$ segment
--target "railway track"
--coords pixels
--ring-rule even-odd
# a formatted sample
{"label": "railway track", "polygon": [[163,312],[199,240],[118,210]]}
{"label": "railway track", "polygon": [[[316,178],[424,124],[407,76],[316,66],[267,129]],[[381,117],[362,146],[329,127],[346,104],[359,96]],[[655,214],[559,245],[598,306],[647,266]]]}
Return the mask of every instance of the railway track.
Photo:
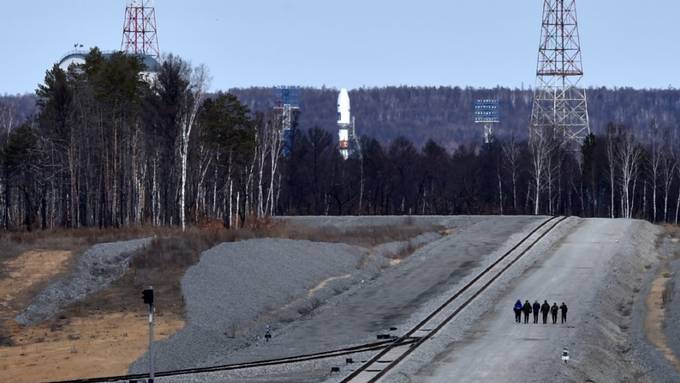
{"label": "railway track", "polygon": [[[214,372],[236,370],[260,367],[282,365],[350,355],[363,352],[380,350],[392,344],[394,340],[386,340],[384,341],[371,343],[328,351],[282,358],[243,363],[229,364],[215,366],[195,368],[156,372],[154,377],[165,377]],[[127,381],[143,379],[150,377],[148,373],[137,374],[81,379],[47,382],[50,383],[97,383]]]}
{"label": "railway track", "polygon": [[[380,351],[341,381],[342,383],[369,382],[376,382],[412,352],[438,332],[490,285],[546,235],[568,217],[551,217],[543,222],[469,282],[424,319],[403,335],[395,339],[388,340],[322,352],[268,360],[157,372],[155,377],[166,377],[272,366],[283,365],[350,355],[370,351]],[[149,377],[148,373],[47,382],[48,383],[98,383],[141,380]],[[463,299],[464,294],[470,295]]]}
{"label": "railway track", "polygon": [[438,332],[472,302],[506,271],[567,217],[551,217],[538,226],[511,248],[448,299],[424,319],[413,327],[407,332],[364,363],[341,381],[341,383],[375,383],[393,369],[410,354]]}

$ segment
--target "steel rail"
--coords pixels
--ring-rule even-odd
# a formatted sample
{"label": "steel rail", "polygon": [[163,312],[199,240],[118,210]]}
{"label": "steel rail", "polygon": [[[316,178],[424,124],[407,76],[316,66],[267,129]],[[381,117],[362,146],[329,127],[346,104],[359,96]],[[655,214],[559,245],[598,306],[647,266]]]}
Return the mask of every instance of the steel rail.
{"label": "steel rail", "polygon": [[[226,371],[269,366],[289,364],[355,354],[362,352],[379,350],[388,346],[393,343],[393,339],[384,341],[360,345],[321,352],[267,360],[203,367],[164,371],[155,373],[155,377],[163,377]],[[126,375],[102,377],[46,382],[47,383],[94,383],[113,382],[149,378],[149,373],[127,374]],[[407,344],[416,340],[406,341]]]}
{"label": "steel rail", "polygon": [[[462,287],[457,292],[400,338],[396,339],[393,343],[371,358],[360,367],[342,380],[341,383],[348,383],[364,372],[377,372],[377,374],[369,379],[368,383],[374,383],[392,369],[414,350],[439,331],[484,291],[509,268],[520,259],[544,237],[549,233],[560,223],[569,217],[551,217],[535,228],[495,261]],[[422,337],[415,337],[416,340],[405,344],[406,339],[414,339],[413,335],[424,327],[431,322],[433,318],[443,311],[454,301],[470,289],[493,269],[508,257],[541,229],[547,226],[552,222],[554,222],[547,230],[542,233],[533,241],[514,259],[506,265],[455,310],[442,321],[436,324],[432,330]],[[381,358],[393,350],[408,344],[413,344],[392,361],[381,363],[390,363],[378,370],[368,370],[373,365],[380,362]]]}

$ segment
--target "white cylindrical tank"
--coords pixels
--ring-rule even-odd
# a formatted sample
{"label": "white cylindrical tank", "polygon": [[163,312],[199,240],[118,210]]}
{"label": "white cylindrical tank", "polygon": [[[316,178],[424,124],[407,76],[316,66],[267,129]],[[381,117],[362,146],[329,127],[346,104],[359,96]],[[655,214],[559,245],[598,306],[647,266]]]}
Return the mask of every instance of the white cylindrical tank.
{"label": "white cylindrical tank", "polygon": [[348,126],[351,122],[351,117],[350,102],[349,95],[347,89],[343,88],[340,91],[338,98],[338,116],[337,121],[338,125],[344,125]]}

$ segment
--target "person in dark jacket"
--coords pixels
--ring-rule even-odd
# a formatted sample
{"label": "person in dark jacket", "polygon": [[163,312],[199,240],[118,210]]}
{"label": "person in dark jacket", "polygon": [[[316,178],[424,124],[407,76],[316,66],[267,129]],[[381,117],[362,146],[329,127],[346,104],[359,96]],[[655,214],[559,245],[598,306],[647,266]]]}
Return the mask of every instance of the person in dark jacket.
{"label": "person in dark jacket", "polygon": [[567,313],[568,309],[565,303],[563,301],[560,307],[561,317],[561,323],[565,323],[567,320]]}
{"label": "person in dark jacket", "polygon": [[541,306],[540,310],[542,315],[542,320],[543,324],[547,324],[547,321],[548,315],[550,311],[550,306],[546,299],[544,302]]}
{"label": "person in dark jacket", "polygon": [[557,323],[557,316],[559,308],[558,307],[555,301],[553,305],[551,308],[551,313],[553,325]]}
{"label": "person in dark jacket", "polygon": [[540,303],[536,300],[533,304],[532,310],[533,316],[533,323],[536,324],[538,323],[539,314],[541,307]]}
{"label": "person in dark jacket", "polygon": [[523,305],[522,304],[520,299],[518,299],[515,304],[513,308],[513,309],[515,316],[515,322],[517,323],[521,323],[521,314]]}
{"label": "person in dark jacket", "polygon": [[529,321],[529,315],[530,315],[532,311],[532,307],[529,301],[527,300],[526,300],[523,307],[524,318],[524,322],[526,325]]}
{"label": "person in dark jacket", "polygon": [[271,338],[271,326],[269,325],[267,325],[265,331],[265,341],[268,342]]}

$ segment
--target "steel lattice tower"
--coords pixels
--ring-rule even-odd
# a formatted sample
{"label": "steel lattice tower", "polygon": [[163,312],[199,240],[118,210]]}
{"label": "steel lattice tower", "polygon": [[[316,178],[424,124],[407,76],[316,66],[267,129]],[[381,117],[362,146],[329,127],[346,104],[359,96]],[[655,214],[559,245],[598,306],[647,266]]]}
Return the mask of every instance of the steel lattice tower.
{"label": "steel lattice tower", "polygon": [[537,67],[537,81],[532,110],[530,133],[532,138],[536,135],[543,136],[547,133],[554,134],[556,139],[563,139],[565,143],[580,143],[590,133],[586,93],[585,89],[578,86],[583,76],[582,60],[575,0],[544,0],[541,36]]}
{"label": "steel lattice tower", "polygon": [[277,114],[281,137],[283,143],[282,148],[282,155],[287,158],[292,152],[294,144],[294,130],[297,126],[297,121],[300,111],[298,89],[293,87],[283,86],[275,88],[275,95],[277,99],[274,110]]}
{"label": "steel lattice tower", "polygon": [[121,50],[127,53],[132,54],[149,55],[160,61],[160,52],[158,42],[155,9],[151,4],[151,0],[129,0],[125,13],[125,19],[123,29],[123,36],[121,44]]}

